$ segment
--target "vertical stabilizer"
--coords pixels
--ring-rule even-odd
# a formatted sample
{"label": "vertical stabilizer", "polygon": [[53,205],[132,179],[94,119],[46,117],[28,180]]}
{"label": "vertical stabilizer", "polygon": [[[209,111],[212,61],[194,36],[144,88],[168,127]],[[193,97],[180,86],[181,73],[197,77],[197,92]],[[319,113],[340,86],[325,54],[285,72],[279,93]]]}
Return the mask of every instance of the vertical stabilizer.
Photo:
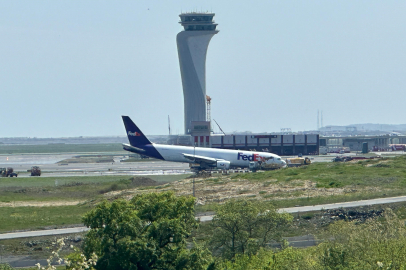
{"label": "vertical stabilizer", "polygon": [[128,116],[122,116],[128,138],[131,145],[137,147],[141,147],[146,145],[151,144],[151,143],[142,132]]}

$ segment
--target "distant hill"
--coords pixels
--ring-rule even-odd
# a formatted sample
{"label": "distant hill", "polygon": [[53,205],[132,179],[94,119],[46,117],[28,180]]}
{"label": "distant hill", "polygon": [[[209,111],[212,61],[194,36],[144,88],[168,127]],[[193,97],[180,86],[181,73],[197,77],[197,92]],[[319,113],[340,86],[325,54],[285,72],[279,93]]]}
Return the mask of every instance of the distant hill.
{"label": "distant hill", "polygon": [[406,131],[406,124],[397,124],[399,125],[391,124],[377,124],[367,123],[365,124],[360,124],[348,125],[350,126],[354,126],[359,130],[375,130],[392,132],[393,131]]}
{"label": "distant hill", "polygon": [[[80,137],[56,138],[46,138],[24,137],[20,137],[0,138],[0,144],[6,144],[29,145],[34,145],[57,144],[105,144],[124,143],[128,143],[128,138],[125,136],[111,136],[89,137],[85,137]],[[166,143],[168,136],[166,135],[146,135],[150,140],[155,143]]]}

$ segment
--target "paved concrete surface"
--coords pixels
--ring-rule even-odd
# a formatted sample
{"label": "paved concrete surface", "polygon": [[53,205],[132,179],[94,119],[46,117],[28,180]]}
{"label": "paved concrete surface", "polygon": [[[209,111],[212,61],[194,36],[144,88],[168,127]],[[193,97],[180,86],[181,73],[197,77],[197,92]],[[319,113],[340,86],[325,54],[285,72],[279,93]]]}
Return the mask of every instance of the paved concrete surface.
{"label": "paved concrete surface", "polygon": [[[328,204],[309,206],[304,206],[278,209],[278,212],[296,213],[303,212],[319,211],[324,210],[342,208],[356,207],[369,205],[384,204],[400,202],[406,201],[406,196],[400,196],[398,197],[381,198],[375,199],[365,200],[348,202]],[[197,217],[202,222],[211,221],[214,215],[206,215]]]}
{"label": "paved concrete surface", "polygon": [[[304,248],[317,245],[318,243],[314,236],[312,235],[304,235],[306,236],[288,237],[284,237],[289,243],[290,246],[298,248]],[[275,248],[281,248],[281,244],[279,243],[274,243],[270,245]]]}
{"label": "paved concrete surface", "polygon": [[81,154],[28,154],[6,155],[0,155],[0,167],[13,167],[15,171],[19,172],[18,177],[31,177],[29,172],[26,170],[30,170],[32,166],[36,165],[40,166],[42,173],[41,177],[47,177],[80,176],[113,175],[153,175],[176,174],[181,174],[190,173],[189,166],[187,163],[170,162],[157,160],[148,160],[136,162],[119,162],[123,155],[112,156],[116,162],[110,163],[71,163],[63,165],[55,163],[78,155],[86,155],[83,153]]}
{"label": "paved concrete surface", "polygon": [[[189,166],[187,163],[170,162],[157,160],[148,160],[136,162],[119,162],[126,155],[121,153],[105,153],[111,155],[115,162],[111,163],[71,163],[63,165],[57,163],[57,162],[77,156],[90,154],[96,156],[104,153],[57,153],[55,154],[30,154],[0,155],[0,167],[13,167],[15,171],[19,172],[18,177],[30,177],[30,173],[26,171],[32,166],[36,165],[41,167],[42,173],[41,177],[50,177],[102,175],[150,175],[179,174],[190,173]],[[336,154],[332,155],[310,156],[313,162],[331,162],[331,160]],[[288,156],[283,157],[285,160]]]}
{"label": "paved concrete surface", "polygon": [[84,232],[89,230],[88,228],[83,226],[83,227],[66,228],[62,229],[42,230],[36,231],[32,231],[16,232],[10,233],[0,234],[0,240],[10,239],[17,238],[34,237],[43,236],[56,235],[67,234]]}
{"label": "paved concrete surface", "polygon": [[[5,257],[0,257],[0,263],[6,263],[10,265],[11,267],[16,268],[25,267],[23,268],[30,267],[35,267],[36,264],[39,263],[43,266],[47,266],[48,264],[46,259],[33,259],[32,257],[28,256],[9,256]],[[60,265],[56,262],[53,262],[52,265]]]}
{"label": "paved concrete surface", "polygon": [[381,198],[375,199],[365,200],[348,202],[328,204],[311,206],[304,206],[288,208],[283,208],[278,210],[279,212],[296,213],[301,212],[318,211],[322,210],[342,208],[355,207],[370,205],[383,204],[402,202],[406,201],[406,196],[400,196],[398,197]]}

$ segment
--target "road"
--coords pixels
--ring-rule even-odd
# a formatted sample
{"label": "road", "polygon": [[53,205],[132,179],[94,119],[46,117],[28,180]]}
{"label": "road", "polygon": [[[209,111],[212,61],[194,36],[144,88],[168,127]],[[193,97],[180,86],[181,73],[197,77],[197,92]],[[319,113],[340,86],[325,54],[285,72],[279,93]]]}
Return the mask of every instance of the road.
{"label": "road", "polygon": [[75,227],[71,228],[58,229],[46,230],[32,231],[16,232],[10,233],[0,234],[0,240],[11,239],[17,238],[36,237],[42,236],[57,235],[79,233],[90,230],[86,227]]}
{"label": "road", "polygon": [[[381,198],[377,199],[365,200],[349,202],[329,204],[310,206],[294,207],[290,208],[284,208],[277,210],[280,212],[294,213],[325,210],[341,208],[356,207],[369,205],[393,203],[402,202],[406,201],[406,196],[398,196],[400,197]],[[71,228],[48,230],[19,232],[0,234],[0,240],[17,238],[32,237],[52,235],[69,234],[74,233],[78,233],[83,232],[89,229],[85,227],[76,227],[75,228]],[[202,215],[195,218],[203,222],[211,221],[214,215]]]}
{"label": "road", "polygon": [[338,203],[319,205],[309,206],[305,206],[288,208],[284,208],[277,210],[280,212],[294,213],[305,212],[317,211],[324,210],[341,208],[356,207],[371,205],[393,203],[402,202],[406,201],[406,196],[401,196],[397,197],[382,198],[366,200],[348,202]]}

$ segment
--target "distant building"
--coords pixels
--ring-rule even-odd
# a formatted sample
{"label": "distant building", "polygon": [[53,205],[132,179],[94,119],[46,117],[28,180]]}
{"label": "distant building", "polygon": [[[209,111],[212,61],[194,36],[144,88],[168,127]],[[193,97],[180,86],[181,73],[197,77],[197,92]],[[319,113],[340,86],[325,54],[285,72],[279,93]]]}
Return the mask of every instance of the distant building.
{"label": "distant building", "polygon": [[177,36],[177,45],[184,96],[184,121],[185,134],[191,134],[191,121],[206,121],[206,83],[205,72],[207,48],[212,37],[219,32],[216,29],[217,24],[213,22],[214,13],[196,13],[184,13],[180,14],[180,24],[185,28]]}

